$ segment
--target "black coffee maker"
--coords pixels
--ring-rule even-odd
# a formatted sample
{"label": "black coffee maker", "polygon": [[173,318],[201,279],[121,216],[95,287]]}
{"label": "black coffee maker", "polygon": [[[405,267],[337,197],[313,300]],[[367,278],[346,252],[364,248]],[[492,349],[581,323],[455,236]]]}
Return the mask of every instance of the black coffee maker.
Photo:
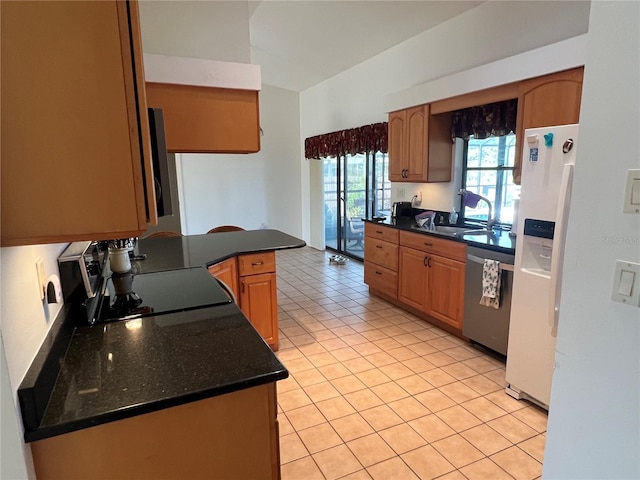
{"label": "black coffee maker", "polygon": [[393,202],[391,212],[391,217],[394,218],[412,217],[412,206],[411,202]]}

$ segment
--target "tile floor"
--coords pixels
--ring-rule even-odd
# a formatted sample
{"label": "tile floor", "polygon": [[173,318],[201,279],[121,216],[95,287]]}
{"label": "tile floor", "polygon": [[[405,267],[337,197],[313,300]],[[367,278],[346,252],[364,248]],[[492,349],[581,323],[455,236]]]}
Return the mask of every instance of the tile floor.
{"label": "tile floor", "polygon": [[503,392],[505,364],[469,346],[461,340],[369,294],[363,279],[363,264],[352,260],[345,265],[329,264],[329,252],[306,248],[277,252],[280,349],[278,356],[291,373],[289,378],[278,383],[278,393],[282,480],[347,479],[401,480],[406,479],[534,479],[541,476],[547,417],[545,412],[526,402],[513,399]]}

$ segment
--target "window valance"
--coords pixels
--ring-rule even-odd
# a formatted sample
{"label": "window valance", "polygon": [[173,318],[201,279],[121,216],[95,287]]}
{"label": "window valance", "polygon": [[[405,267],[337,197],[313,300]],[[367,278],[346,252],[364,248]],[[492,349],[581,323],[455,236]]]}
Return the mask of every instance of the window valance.
{"label": "window valance", "polygon": [[311,137],[305,139],[305,157],[311,159],[319,159],[325,157],[334,157],[347,154],[354,155],[358,153],[374,152],[379,151],[384,153],[388,153],[388,126],[387,122],[383,122]]}
{"label": "window valance", "polygon": [[510,100],[472,107],[460,110],[454,111],[452,117],[452,141],[456,138],[461,138],[467,140],[472,135],[477,139],[482,139],[492,136],[502,136],[516,131],[517,99]]}

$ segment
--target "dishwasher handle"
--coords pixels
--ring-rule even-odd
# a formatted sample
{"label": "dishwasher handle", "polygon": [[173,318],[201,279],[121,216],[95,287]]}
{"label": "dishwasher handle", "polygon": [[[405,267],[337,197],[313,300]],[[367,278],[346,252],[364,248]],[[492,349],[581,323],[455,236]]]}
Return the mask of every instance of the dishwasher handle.
{"label": "dishwasher handle", "polygon": [[[485,259],[474,255],[468,254],[467,255],[467,260],[477,263],[484,264]],[[500,262],[500,270],[513,272],[514,270],[514,266],[506,263]]]}

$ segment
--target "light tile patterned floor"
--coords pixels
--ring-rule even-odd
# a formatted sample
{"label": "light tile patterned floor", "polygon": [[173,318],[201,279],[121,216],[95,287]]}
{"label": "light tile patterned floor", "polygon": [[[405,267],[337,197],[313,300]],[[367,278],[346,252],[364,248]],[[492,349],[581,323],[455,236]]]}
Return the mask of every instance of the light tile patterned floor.
{"label": "light tile patterned floor", "polygon": [[504,364],[470,346],[463,341],[369,293],[363,281],[363,264],[352,260],[345,265],[329,264],[329,252],[306,248],[277,252],[277,271],[280,335],[280,349],[278,356],[291,373],[288,379],[278,383],[278,391],[282,476],[283,480],[346,479],[400,480],[405,479],[535,479],[541,475],[547,418],[545,412],[526,402],[513,399],[504,393]]}

